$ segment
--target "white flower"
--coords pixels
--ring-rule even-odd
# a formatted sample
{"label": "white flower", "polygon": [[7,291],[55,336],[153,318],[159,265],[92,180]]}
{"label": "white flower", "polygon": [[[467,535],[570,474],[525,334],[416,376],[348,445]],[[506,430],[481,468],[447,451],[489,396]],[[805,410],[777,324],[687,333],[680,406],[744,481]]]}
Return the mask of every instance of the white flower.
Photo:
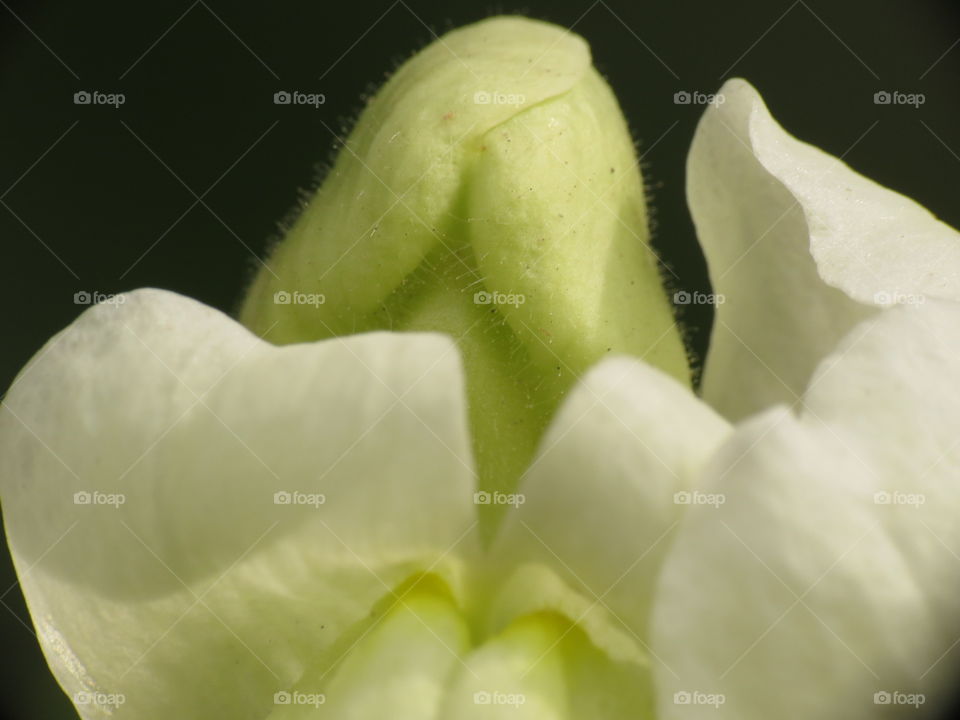
{"label": "white flower", "polygon": [[[689,159],[688,198],[717,294],[723,295],[705,368],[704,401],[663,371],[625,354],[597,362],[567,393],[516,488],[477,485],[460,349],[444,334],[375,332],[277,348],[217,311],[170,292],[143,289],[90,309],[42,349],[13,383],[0,414],[0,487],[10,546],[43,650],[54,673],[84,718],[554,718],[868,718],[880,704],[917,705],[939,697],[960,629],[960,440],[960,235],[911,201],[862,178],[839,161],[785,134],[747,83],[730,81],[700,122]],[[480,538],[478,508],[498,504],[502,515]]]}

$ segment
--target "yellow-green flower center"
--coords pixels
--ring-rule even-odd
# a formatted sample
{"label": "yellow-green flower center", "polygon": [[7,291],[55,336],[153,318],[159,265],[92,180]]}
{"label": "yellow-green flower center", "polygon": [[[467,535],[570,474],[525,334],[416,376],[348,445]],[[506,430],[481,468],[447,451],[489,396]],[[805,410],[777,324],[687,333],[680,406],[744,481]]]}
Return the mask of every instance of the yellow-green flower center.
{"label": "yellow-green flower center", "polygon": [[[646,664],[642,657],[617,658],[632,642],[616,641],[617,628],[603,628],[595,616],[583,623],[564,612],[580,610],[581,621],[596,609],[570,596],[565,608],[553,607],[558,579],[545,580],[547,569],[528,567],[518,572],[519,583],[506,583],[504,596],[494,599],[494,605],[515,610],[526,605],[527,609],[498,627],[490,606],[463,607],[438,575],[417,575],[384,597],[368,616],[344,633],[292,687],[277,693],[271,720],[292,720],[302,718],[372,719],[377,718],[535,718],[545,720],[590,717],[652,717],[652,701]],[[539,597],[531,584],[548,591]],[[596,639],[613,645],[600,648]]]}

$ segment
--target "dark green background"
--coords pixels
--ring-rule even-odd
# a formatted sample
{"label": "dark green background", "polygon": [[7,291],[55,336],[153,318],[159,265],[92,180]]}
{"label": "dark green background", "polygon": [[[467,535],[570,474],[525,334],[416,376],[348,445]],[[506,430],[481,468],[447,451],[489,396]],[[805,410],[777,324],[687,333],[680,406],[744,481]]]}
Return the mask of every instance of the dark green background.
{"label": "dark green background", "polygon": [[[593,45],[595,61],[615,89],[645,156],[646,176],[655,186],[656,245],[690,290],[709,290],[684,198],[684,162],[701,108],[673,104],[677,90],[715,92],[726,77],[744,76],[760,89],[776,117],[794,134],[846,159],[857,170],[915,198],[954,226],[960,225],[960,7],[955,2],[790,0],[637,2],[549,0],[522,5],[379,0],[340,2],[49,2],[0,2],[0,198],[0,302],[0,386],[4,387],[42,343],[80,313],[72,298],[78,290],[112,293],[148,285],[172,289],[226,310],[234,309],[254,264],[303,188],[309,188],[334,147],[324,123],[341,133],[361,106],[361,99],[410,53],[447,29],[503,10],[518,11],[573,27]],[[13,718],[69,718],[73,712],[44,667],[5,549],[0,555],[2,665],[0,714]],[[283,89],[325,93],[327,101],[319,110],[273,105],[273,92]],[[126,104],[119,109],[73,105],[73,93],[81,89],[126,93]],[[879,90],[925,93],[922,108],[876,106],[872,94]],[[703,309],[688,316],[696,349],[702,353],[711,317]]]}

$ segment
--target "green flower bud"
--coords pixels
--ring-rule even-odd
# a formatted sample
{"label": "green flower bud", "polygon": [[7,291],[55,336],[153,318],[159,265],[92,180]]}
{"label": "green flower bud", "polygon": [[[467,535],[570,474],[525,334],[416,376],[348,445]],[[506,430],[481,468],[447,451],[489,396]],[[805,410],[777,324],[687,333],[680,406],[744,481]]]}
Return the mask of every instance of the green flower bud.
{"label": "green flower bud", "polygon": [[661,283],[655,255],[649,247],[644,188],[631,137],[612,91],[592,66],[589,49],[581,38],[551,24],[503,16],[450,32],[405,63],[366,107],[327,177],[257,277],[242,308],[241,321],[275,343],[291,343],[375,330],[445,332],[457,338],[465,366],[480,489],[510,493],[529,463],[548,420],[575,379],[608,352],[637,356],[686,382],[689,376],[684,349]]}

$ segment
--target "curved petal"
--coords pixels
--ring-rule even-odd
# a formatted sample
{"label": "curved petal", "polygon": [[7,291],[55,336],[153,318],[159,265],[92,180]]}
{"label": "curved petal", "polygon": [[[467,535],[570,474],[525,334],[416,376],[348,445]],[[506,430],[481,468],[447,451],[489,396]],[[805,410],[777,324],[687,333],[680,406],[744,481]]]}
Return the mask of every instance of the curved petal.
{"label": "curved petal", "polygon": [[[4,515],[12,552],[44,652],[66,692],[125,696],[118,715],[141,718],[264,717],[272,707],[273,692],[294,684],[310,658],[368,611],[373,602],[412,573],[434,564],[457,587],[455,555],[472,544],[465,536],[474,523],[473,486],[460,365],[453,342],[440,336],[374,334],[280,349],[263,342],[219,312],[172,293],[144,289],[121,297],[115,306],[97,305],[49,343],[15,381],[0,415],[0,472]],[[100,717],[111,709],[85,695],[84,718]]]}
{"label": "curved petal", "polygon": [[[605,610],[615,616],[613,628],[638,640],[645,635],[653,580],[682,510],[699,496],[693,484],[707,460],[729,431],[728,424],[684,387],[660,371],[633,359],[614,358],[597,365],[577,386],[552,423],[538,455],[521,484],[518,500],[510,511],[493,548],[497,575],[507,577],[509,568],[530,564],[550,567],[571,588],[581,593],[593,610]],[[501,597],[494,620],[500,624],[512,616]],[[531,610],[520,601],[533,594],[515,593],[514,612]],[[613,643],[603,642],[601,632],[590,632],[592,640],[614,654]],[[564,598],[563,592],[540,592],[540,596]],[[569,609],[559,602],[552,608],[570,615]]]}
{"label": "curved petal", "polygon": [[[743,424],[710,463],[706,485],[726,501],[717,507],[695,507],[683,520],[661,574],[652,621],[653,648],[665,662],[656,668],[661,718],[876,718],[877,704],[917,703],[942,689],[956,658],[948,655],[960,632],[960,528],[955,521],[960,495],[960,305],[934,300],[925,306],[893,308],[858,326],[817,370],[798,416],[779,406]],[[709,697],[722,701],[719,714]]]}
{"label": "curved petal", "polygon": [[704,398],[728,417],[737,419],[779,402],[793,403],[802,392],[818,362],[829,354],[847,331],[881,307],[897,303],[918,304],[929,298],[960,299],[960,234],[913,201],[854,172],[840,160],[787,134],[770,114],[756,90],[742,80],[730,80],[719,92],[724,101],[707,109],[699,125],[688,158],[687,200],[707,259],[713,288],[724,300],[719,304],[703,378]]}
{"label": "curved petal", "polygon": [[292,691],[279,691],[275,698],[276,708],[267,720],[381,720],[388,717],[397,720],[432,720],[444,695],[448,679],[460,663],[469,646],[469,629],[452,602],[441,593],[431,592],[429,579],[420,578],[425,581],[396,597],[385,596],[389,606],[382,614],[378,613],[346,646],[336,648],[337,662],[319,672],[308,672]]}
{"label": "curved petal", "polygon": [[633,664],[615,662],[591,644],[585,635],[568,620],[551,613],[542,613],[521,618],[464,658],[461,666],[455,667],[438,718],[456,718],[460,720],[565,720],[579,718],[610,720],[629,717],[644,720],[653,718],[649,678]]}

